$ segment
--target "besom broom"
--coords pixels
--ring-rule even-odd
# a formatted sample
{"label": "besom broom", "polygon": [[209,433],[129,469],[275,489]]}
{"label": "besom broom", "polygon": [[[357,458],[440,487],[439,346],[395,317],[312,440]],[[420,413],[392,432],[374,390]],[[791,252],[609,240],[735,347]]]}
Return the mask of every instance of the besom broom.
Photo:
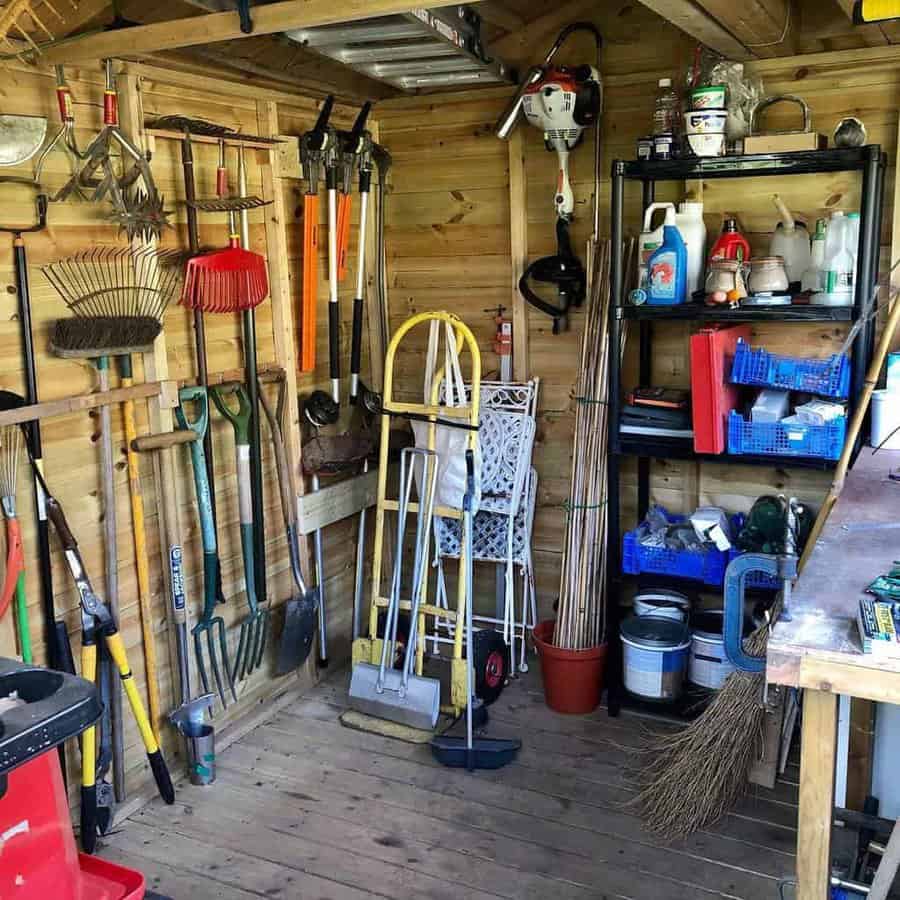
{"label": "besom broom", "polygon": [[[765,674],[735,671],[728,678],[715,699],[701,715],[680,732],[659,737],[646,748],[638,770],[639,792],[632,802],[639,807],[649,830],[666,839],[677,839],[713,824],[731,809],[747,788],[750,769],[759,758],[763,739],[766,710],[762,702]],[[837,465],[831,488],[817,516],[798,565],[801,572],[841,491],[871,399],[900,319],[900,304],[892,295],[893,305],[866,375],[860,398],[852,416],[843,450]],[[746,640],[745,651],[752,656],[765,656],[770,625],[764,624]],[[772,610],[771,621],[777,621],[778,605]]]}

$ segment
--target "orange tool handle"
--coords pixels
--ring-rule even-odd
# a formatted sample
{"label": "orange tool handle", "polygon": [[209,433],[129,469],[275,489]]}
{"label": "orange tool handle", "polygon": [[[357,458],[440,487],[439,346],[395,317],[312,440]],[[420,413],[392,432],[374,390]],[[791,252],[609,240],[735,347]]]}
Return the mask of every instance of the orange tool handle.
{"label": "orange tool handle", "polygon": [[19,576],[24,570],[24,556],[19,523],[17,519],[11,518],[6,520],[7,541],[8,547],[7,551],[6,570],[2,591],[0,595],[0,616],[5,615],[14,594]]}
{"label": "orange tool handle", "polygon": [[316,360],[316,338],[318,283],[318,254],[319,250],[318,231],[319,199],[317,195],[305,194],[304,199],[303,286],[302,291],[300,325],[301,329],[300,344],[300,373],[310,373],[315,370]]}
{"label": "orange tool handle", "polygon": [[344,281],[347,273],[351,219],[351,194],[339,194],[338,209],[337,235],[338,269],[338,282]]}

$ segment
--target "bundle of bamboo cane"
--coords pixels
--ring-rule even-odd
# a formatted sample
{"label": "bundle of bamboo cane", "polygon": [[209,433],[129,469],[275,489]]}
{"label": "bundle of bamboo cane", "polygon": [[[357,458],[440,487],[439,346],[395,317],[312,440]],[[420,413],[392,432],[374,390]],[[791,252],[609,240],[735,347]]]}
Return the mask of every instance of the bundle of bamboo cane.
{"label": "bundle of bamboo cane", "polygon": [[576,413],[570,494],[566,506],[568,514],[563,553],[559,601],[553,643],[562,649],[577,650],[596,647],[606,638],[607,506],[607,385],[609,342],[610,293],[609,274],[611,252],[609,242],[593,243],[591,250],[591,286],[585,312],[579,377],[576,384]]}

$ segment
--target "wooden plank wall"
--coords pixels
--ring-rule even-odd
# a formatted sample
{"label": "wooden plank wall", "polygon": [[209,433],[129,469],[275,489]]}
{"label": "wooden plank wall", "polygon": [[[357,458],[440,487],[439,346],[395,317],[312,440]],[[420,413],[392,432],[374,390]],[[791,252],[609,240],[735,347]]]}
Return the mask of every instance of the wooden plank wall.
{"label": "wooden plank wall", "polygon": [[[478,335],[487,373],[498,368],[491,346],[493,323],[488,307],[512,306],[507,146],[493,136],[492,128],[510,93],[505,89],[442,97],[390,100],[378,105],[383,140],[395,158],[388,212],[387,249],[390,269],[392,326],[418,311],[444,307],[462,316]],[[812,107],[814,125],[830,133],[841,116],[854,114],[865,120],[871,141],[881,143],[889,158],[883,235],[883,265],[889,256],[900,78],[895,48],[872,48],[756,62],[751,69],[763,77],[767,93],[797,93]],[[542,378],[538,429],[534,458],[540,477],[534,544],[541,612],[548,615],[558,594],[559,564],[570,472],[574,413],[573,392],[581,330],[581,314],[575,311],[569,332],[554,337],[547,317],[530,310],[529,374]],[[600,195],[603,234],[608,234],[609,172],[612,158],[633,158],[636,138],[649,131],[657,78],[676,75],[680,65],[690,59],[690,49],[661,24],[656,30],[644,29],[640,45],[614,44],[608,47]],[[698,502],[721,504],[732,511],[746,510],[759,494],[776,490],[818,502],[827,487],[826,475],[795,470],[655,461],[652,467],[652,499],[678,512],[693,509]],[[718,234],[724,212],[739,212],[756,248],[764,249],[777,217],[770,196],[776,190],[809,222],[833,209],[857,209],[859,183],[852,177],[838,175],[796,180],[709,182],[703,187],[708,234]],[[554,162],[536,129],[521,125],[525,131],[529,258],[554,252]],[[843,327],[775,325],[759,327],[754,337],[774,351],[827,355],[844,337]],[[653,353],[655,383],[684,387],[689,381],[687,326],[674,323],[657,327]],[[576,246],[582,249],[591,225],[590,147],[584,146],[573,153],[572,172],[576,196],[576,219],[572,231]],[[623,473],[623,527],[633,527],[636,514],[636,468],[630,460]],[[399,372],[409,390],[419,390],[421,357],[414,351],[402,359]],[[637,184],[626,186],[627,232],[638,232],[641,197]],[[624,385],[634,386],[637,374],[634,340],[629,344]],[[790,125],[790,107],[772,112],[774,125]],[[658,191],[658,199],[678,199],[682,192],[675,186]],[[583,61],[574,51],[570,61]]]}
{"label": "wooden plank wall", "polygon": [[[26,237],[30,269],[39,387],[43,401],[96,390],[96,375],[89,361],[58,359],[50,353],[48,342],[52,322],[67,312],[38,267],[82,248],[122,242],[105,206],[70,201],[51,205],[48,231]],[[277,101],[280,133],[296,136],[311,125],[317,111],[314,101],[230,84],[219,80],[130,64],[127,69],[138,78],[145,117],[176,113],[206,119],[252,133],[259,131],[260,102]],[[85,412],[47,420],[43,426],[46,476],[66,511],[96,588],[105,593],[97,419]],[[300,677],[308,682],[315,674],[309,664],[297,676],[273,679],[272,657],[280,630],[280,606],[292,590],[268,429],[263,425],[268,592],[275,610],[268,657],[263,667],[240,687],[240,701],[214,717],[219,730]],[[226,604],[217,610],[228,623],[232,655],[237,645],[237,624],[246,614],[239,536],[232,428],[213,410],[220,555]],[[122,454],[116,466],[120,623],[141,695],[147,698],[121,416],[113,409],[115,449]],[[142,484],[148,516],[154,633],[161,666],[159,680],[163,713],[173,709],[178,681],[167,641],[167,598],[160,563],[156,492],[152,461],[142,458]],[[332,636],[338,648],[347,644],[354,557],[354,522],[347,520],[326,529],[326,580]],[[180,520],[185,548],[186,589],[192,622],[199,615],[202,596],[202,563],[199,526],[188,453],[178,452],[177,469]],[[0,299],[0,386],[22,392],[24,384],[10,240],[0,243],[0,277],[5,288]],[[183,183],[178,141],[152,137],[153,172],[176,226],[164,234],[163,245],[187,248]],[[57,118],[52,72],[11,68],[6,73],[3,112],[47,115],[52,129]],[[23,462],[19,483],[20,514],[24,528],[30,622],[38,662],[46,660],[30,484]],[[67,69],[75,103],[79,143],[83,148],[100,127],[103,103],[100,64]],[[242,371],[243,360],[239,316],[228,314],[206,316],[209,372]],[[197,375],[191,313],[173,304],[164,321],[170,378],[191,379]],[[298,309],[302,242],[302,190],[299,178],[284,178],[278,188],[284,192],[292,305]],[[78,659],[80,622],[77,597],[60,553],[54,551],[54,584],[57,608],[65,618]],[[327,386],[325,261],[322,257],[317,371],[299,378],[300,393]],[[134,723],[126,713],[126,756],[129,792],[145,786],[149,775]],[[217,151],[215,145],[196,143],[197,196],[214,197]],[[271,301],[257,308],[259,365],[276,363]],[[3,224],[25,222],[32,216],[29,195],[21,189],[3,186]],[[68,161],[59,151],[49,156],[43,176],[44,188],[53,193],[69,175]],[[201,244],[211,247],[227,244],[224,216],[201,215]],[[268,152],[248,151],[249,193],[260,194]],[[254,251],[266,253],[265,217],[268,211],[251,212],[251,240]],[[11,615],[0,624],[0,655],[14,655],[17,651]],[[180,744],[167,724],[158,722],[174,770],[180,769]],[[341,306],[348,314],[355,282],[352,263]],[[138,432],[147,432],[147,408],[138,402]],[[339,126],[349,122],[355,111],[337,109],[335,119]],[[236,190],[236,150],[229,155],[233,186]],[[9,170],[10,174],[30,175],[30,169]],[[349,321],[343,328],[349,343]],[[136,382],[143,378],[138,364]]]}

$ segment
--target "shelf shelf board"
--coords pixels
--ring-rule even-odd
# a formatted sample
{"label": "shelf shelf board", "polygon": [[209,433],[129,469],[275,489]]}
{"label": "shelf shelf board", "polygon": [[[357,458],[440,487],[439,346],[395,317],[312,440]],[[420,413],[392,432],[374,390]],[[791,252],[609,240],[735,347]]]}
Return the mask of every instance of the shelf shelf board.
{"label": "shelf shelf board", "polygon": [[862,171],[873,156],[877,158],[881,153],[880,145],[869,145],[858,148],[837,148],[804,152],[739,155],[707,158],[688,158],[668,160],[648,160],[614,161],[612,173],[616,174],[620,167],[625,178],[649,181],[749,177],[813,174],[846,171]]}
{"label": "shelf shelf board", "polygon": [[758,455],[699,454],[694,451],[692,440],[661,437],[654,437],[620,434],[617,454],[662,459],[682,459],[721,464],[750,465],[784,468],[802,468],[827,471],[835,467],[837,461],[817,458]]}
{"label": "shelf shelf board", "polygon": [[695,303],[685,303],[672,306],[623,305],[618,308],[619,319],[655,321],[675,320],[681,321],[736,322],[775,321],[807,323],[818,322],[848,322],[854,320],[856,310],[852,307],[800,305],[785,306],[724,308]]}

